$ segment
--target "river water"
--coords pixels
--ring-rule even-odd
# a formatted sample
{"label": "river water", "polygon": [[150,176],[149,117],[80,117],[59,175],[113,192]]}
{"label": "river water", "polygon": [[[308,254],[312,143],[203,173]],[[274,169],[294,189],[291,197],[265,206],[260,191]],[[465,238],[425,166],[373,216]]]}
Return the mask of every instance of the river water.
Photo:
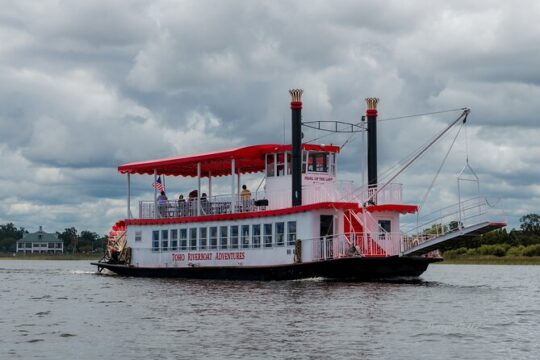
{"label": "river water", "polygon": [[329,359],[540,359],[540,266],[432,265],[419,281],[375,283],[354,283],[311,280],[276,282],[244,282],[170,279],[145,279],[98,275],[88,261],[33,261],[1,260],[0,265],[0,359],[173,359],[194,358]]}

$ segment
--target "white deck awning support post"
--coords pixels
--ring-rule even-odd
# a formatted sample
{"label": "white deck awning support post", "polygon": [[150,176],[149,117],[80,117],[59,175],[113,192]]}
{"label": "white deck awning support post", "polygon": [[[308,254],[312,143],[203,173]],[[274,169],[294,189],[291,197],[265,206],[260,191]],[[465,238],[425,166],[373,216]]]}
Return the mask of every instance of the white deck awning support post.
{"label": "white deck awning support post", "polygon": [[241,176],[240,172],[241,172],[239,168],[237,171],[237,189],[238,199],[240,202],[241,184],[240,186],[241,180]]}
{"label": "white deck awning support post", "polygon": [[157,204],[157,188],[156,184],[157,178],[157,169],[154,169],[154,183],[153,181],[154,189],[154,217],[157,218],[158,218]]}
{"label": "white deck awning support post", "polygon": [[235,193],[235,158],[231,159],[231,177],[232,181],[231,182],[231,194],[232,198],[231,203],[231,212],[234,213],[235,211],[236,200]]}
{"label": "white deck awning support post", "polygon": [[198,216],[201,215],[201,200],[200,202],[201,196],[201,163],[199,162],[197,162],[197,176],[198,182],[197,201],[197,214]]}
{"label": "white deck awning support post", "polygon": [[131,218],[130,203],[130,195],[131,191],[130,186],[130,175],[131,174],[127,173],[127,210],[127,218],[129,219]]}
{"label": "white deck awning support post", "polygon": [[211,199],[212,195],[212,175],[211,171],[209,171],[208,176],[208,199]]}

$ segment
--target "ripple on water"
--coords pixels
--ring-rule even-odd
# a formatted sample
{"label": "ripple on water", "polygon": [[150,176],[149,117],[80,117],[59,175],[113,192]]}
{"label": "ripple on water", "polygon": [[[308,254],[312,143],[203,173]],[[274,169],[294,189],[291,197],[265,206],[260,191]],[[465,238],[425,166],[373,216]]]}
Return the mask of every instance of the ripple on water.
{"label": "ripple on water", "polygon": [[[0,282],[18,284],[8,292],[1,292],[2,322],[14,325],[15,331],[7,333],[0,348],[0,359],[67,358],[93,359],[109,357],[118,344],[131,344],[123,351],[126,358],[141,359],[162,358],[330,358],[336,359],[363,358],[446,359],[450,358],[507,359],[513,350],[518,358],[531,358],[540,326],[535,320],[540,314],[537,303],[539,290],[540,267],[532,268],[506,267],[504,272],[492,267],[461,267],[440,265],[429,269],[423,278],[369,283],[334,281],[315,279],[285,282],[251,282],[167,279],[148,279],[95,276],[87,262],[30,262],[13,263],[18,272],[0,272]],[[11,265],[0,261],[0,267],[9,269]],[[521,276],[513,279],[514,272]],[[71,345],[58,347],[58,343]]]}

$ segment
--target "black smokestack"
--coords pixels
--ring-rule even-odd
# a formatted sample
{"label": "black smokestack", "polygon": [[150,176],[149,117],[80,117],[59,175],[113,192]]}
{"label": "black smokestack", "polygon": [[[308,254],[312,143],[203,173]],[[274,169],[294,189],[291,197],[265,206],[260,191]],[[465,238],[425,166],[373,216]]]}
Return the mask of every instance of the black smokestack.
{"label": "black smokestack", "polygon": [[304,91],[300,89],[289,90],[291,97],[291,105],[290,103],[292,119],[292,175],[292,206],[298,206],[302,205],[302,174],[301,170],[302,160],[302,156],[301,141],[302,143],[301,119],[302,103],[301,98]]}
{"label": "black smokestack", "polygon": [[[376,191],[378,181],[377,172],[377,117],[378,113],[377,110],[378,98],[367,98],[366,101],[368,108],[366,113],[367,117],[368,145],[368,188],[372,191]],[[376,203],[376,198],[372,200]]]}

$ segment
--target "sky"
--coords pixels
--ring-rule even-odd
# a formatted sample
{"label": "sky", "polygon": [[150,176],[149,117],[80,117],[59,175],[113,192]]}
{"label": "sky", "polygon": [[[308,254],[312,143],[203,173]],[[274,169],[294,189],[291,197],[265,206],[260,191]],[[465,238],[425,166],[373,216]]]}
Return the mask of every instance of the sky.
{"label": "sky", "polygon": [[[63,1],[59,0],[19,1],[0,0],[0,223],[12,222],[34,232],[41,224],[47,232],[72,227],[105,233],[115,221],[126,216],[126,177],[116,171],[118,164],[265,143],[290,142],[289,88],[304,88],[303,121],[334,120],[358,123],[366,108],[365,97],[379,97],[379,120],[470,107],[471,113],[427,199],[424,212],[457,202],[457,175],[467,159],[480,178],[480,190],[504,213],[498,212],[513,227],[519,227],[519,216],[540,212],[540,128],[538,124],[540,89],[540,2],[520,1],[519,6],[507,1],[329,1]],[[460,112],[453,112],[379,121],[379,173],[384,172],[448,125]],[[397,180],[403,184],[405,201],[417,204],[425,195],[452,140],[450,134]],[[363,153],[361,136],[332,135],[318,141],[345,146],[339,158],[340,179],[351,179],[360,184]],[[152,179],[147,176],[133,177],[133,201],[153,199]],[[193,180],[167,178],[168,191],[175,196],[194,187]],[[305,140],[325,135],[305,129]],[[252,187],[258,186],[257,178],[244,179]],[[215,193],[229,189],[217,181]]]}

